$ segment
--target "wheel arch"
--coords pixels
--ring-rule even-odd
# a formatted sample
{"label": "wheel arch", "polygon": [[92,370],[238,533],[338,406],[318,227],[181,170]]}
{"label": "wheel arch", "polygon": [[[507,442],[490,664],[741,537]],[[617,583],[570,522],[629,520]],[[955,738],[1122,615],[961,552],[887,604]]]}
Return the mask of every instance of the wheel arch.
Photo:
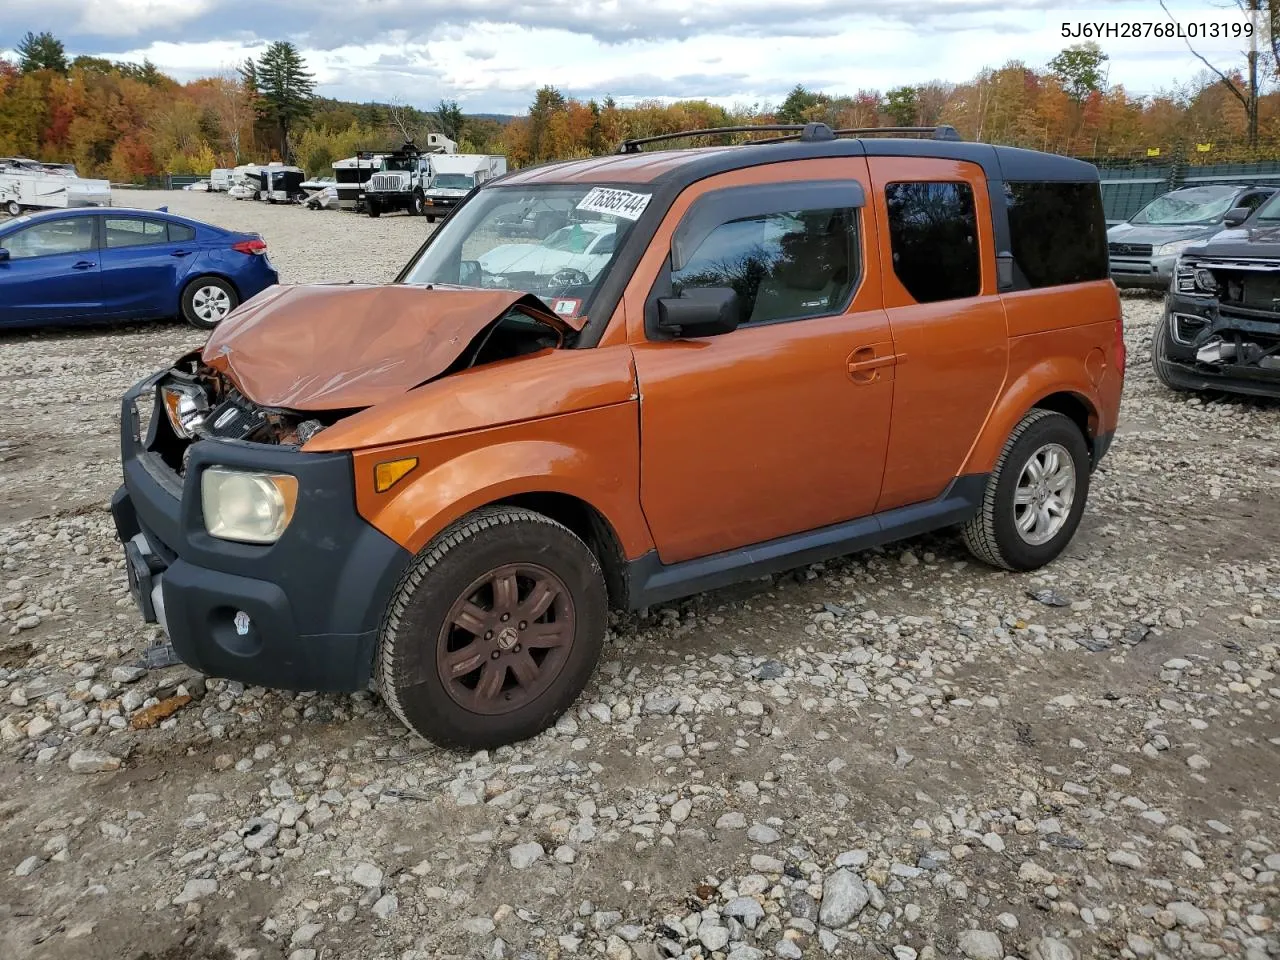
{"label": "wheel arch", "polygon": [[1055,357],[1032,367],[1006,387],[975,441],[960,474],[988,473],[993,469],[1010,435],[1025,416],[1034,409],[1045,409],[1064,414],[1080,427],[1091,455],[1096,455],[1096,443],[1104,427],[1102,406],[1097,388],[1091,381],[1083,363],[1069,364]]}

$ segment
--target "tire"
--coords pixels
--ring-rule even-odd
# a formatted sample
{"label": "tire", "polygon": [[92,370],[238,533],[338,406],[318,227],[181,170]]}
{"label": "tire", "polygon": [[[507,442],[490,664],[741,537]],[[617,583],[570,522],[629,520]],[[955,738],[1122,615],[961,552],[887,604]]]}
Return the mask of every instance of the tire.
{"label": "tire", "polygon": [[1177,392],[1185,392],[1189,389],[1180,383],[1176,372],[1167,360],[1169,341],[1172,335],[1171,330],[1173,319],[1171,315],[1162,317],[1152,334],[1151,363],[1155,377],[1166,387]]}
{"label": "tire", "polygon": [[22,209],[19,203],[15,200],[9,200],[5,206],[7,214],[11,217],[17,217],[21,215]]}
{"label": "tire", "polygon": [[376,218],[380,216],[381,210],[378,204],[370,200],[367,204],[367,213],[370,218]]}
{"label": "tire", "polygon": [[[413,732],[440,745],[473,749],[491,748],[533,737],[551,725],[577,699],[593,672],[603,646],[608,608],[606,585],[596,556],[571,530],[543,515],[511,506],[480,509],[452,524],[420,552],[399,581],[381,625],[376,671],[378,688],[391,711]],[[520,612],[541,583],[557,591],[544,611],[520,621]],[[539,625],[548,636],[559,623],[561,645],[522,648],[521,637],[528,639]],[[515,605],[507,604],[509,621],[500,615],[499,581],[514,585]],[[456,670],[469,671],[452,678],[445,657],[453,653]],[[474,631],[458,624],[460,617],[476,625]],[[535,672],[518,677],[532,663]]]}
{"label": "tire", "polygon": [[412,197],[411,204],[411,212],[413,215],[422,216],[426,214],[426,210],[425,199],[423,195],[420,191],[415,191]]}
{"label": "tire", "polygon": [[426,219],[429,224],[433,224],[436,222],[437,218],[435,215],[426,215]]}
{"label": "tire", "polygon": [[[962,528],[964,543],[976,558],[994,567],[1016,571],[1035,570],[1053,561],[1068,545],[1078,526],[1086,503],[1091,473],[1091,458],[1085,437],[1075,422],[1061,413],[1034,408],[1015,426],[989,478],[980,512]],[[1059,463],[1058,470],[1047,473],[1046,486],[1041,486],[1030,472],[1033,458],[1045,473],[1047,463]],[[1032,500],[1019,513],[1017,500],[1020,485]],[[1032,513],[1033,527],[1024,533],[1018,523]],[[1071,487],[1054,489],[1054,483],[1069,475]],[[1055,497],[1061,509],[1052,510]],[[1045,506],[1037,511],[1037,503]]]}
{"label": "tire", "polygon": [[184,290],[181,299],[182,315],[187,322],[200,329],[211,330],[239,304],[239,298],[235,290],[227,281],[211,276],[203,276],[191,281]]}

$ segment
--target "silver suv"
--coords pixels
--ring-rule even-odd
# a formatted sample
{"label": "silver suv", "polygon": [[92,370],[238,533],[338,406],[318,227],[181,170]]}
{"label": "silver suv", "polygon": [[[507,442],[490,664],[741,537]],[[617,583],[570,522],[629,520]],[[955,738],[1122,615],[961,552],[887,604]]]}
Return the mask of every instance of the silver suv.
{"label": "silver suv", "polygon": [[1120,287],[1133,287],[1164,290],[1168,289],[1178,257],[1184,249],[1211,237],[1227,226],[1234,226],[1246,219],[1237,212],[1229,219],[1227,215],[1243,207],[1251,212],[1277,191],[1275,187],[1232,184],[1214,184],[1180,188],[1154,199],[1128,221],[1114,225],[1108,231],[1110,268],[1113,281]]}

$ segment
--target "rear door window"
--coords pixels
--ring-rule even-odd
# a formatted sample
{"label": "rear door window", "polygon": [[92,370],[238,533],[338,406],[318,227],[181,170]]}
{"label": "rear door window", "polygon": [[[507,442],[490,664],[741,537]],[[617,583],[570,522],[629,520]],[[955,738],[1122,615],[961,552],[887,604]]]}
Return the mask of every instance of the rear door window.
{"label": "rear door window", "polygon": [[738,293],[744,324],[829,315],[844,308],[857,280],[859,259],[856,226],[856,208],[828,208],[775,213],[732,220],[713,229],[691,253],[686,263],[670,276],[674,295],[687,288],[730,287]]}
{"label": "rear door window", "polygon": [[967,183],[956,181],[889,182],[885,189],[894,273],[908,293],[920,304],[977,296],[981,289],[981,268],[976,209],[972,187]]}
{"label": "rear door window", "polygon": [[168,242],[167,224],[163,221],[138,218],[106,218],[104,222],[105,232],[105,246],[110,249],[164,243]]}
{"label": "rear door window", "polygon": [[1038,288],[1107,279],[1109,273],[1106,225],[1100,189],[1097,183],[1011,182],[1004,186],[1011,236],[1011,250],[1016,268],[1015,287]]}

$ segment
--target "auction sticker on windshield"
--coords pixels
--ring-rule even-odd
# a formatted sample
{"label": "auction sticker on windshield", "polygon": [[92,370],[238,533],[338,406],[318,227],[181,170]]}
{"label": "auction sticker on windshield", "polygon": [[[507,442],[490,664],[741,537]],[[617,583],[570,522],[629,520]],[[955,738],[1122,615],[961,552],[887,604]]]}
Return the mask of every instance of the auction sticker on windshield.
{"label": "auction sticker on windshield", "polygon": [[577,204],[576,209],[586,212],[615,215],[630,220],[637,220],[649,202],[651,194],[634,192],[612,188],[594,187]]}

